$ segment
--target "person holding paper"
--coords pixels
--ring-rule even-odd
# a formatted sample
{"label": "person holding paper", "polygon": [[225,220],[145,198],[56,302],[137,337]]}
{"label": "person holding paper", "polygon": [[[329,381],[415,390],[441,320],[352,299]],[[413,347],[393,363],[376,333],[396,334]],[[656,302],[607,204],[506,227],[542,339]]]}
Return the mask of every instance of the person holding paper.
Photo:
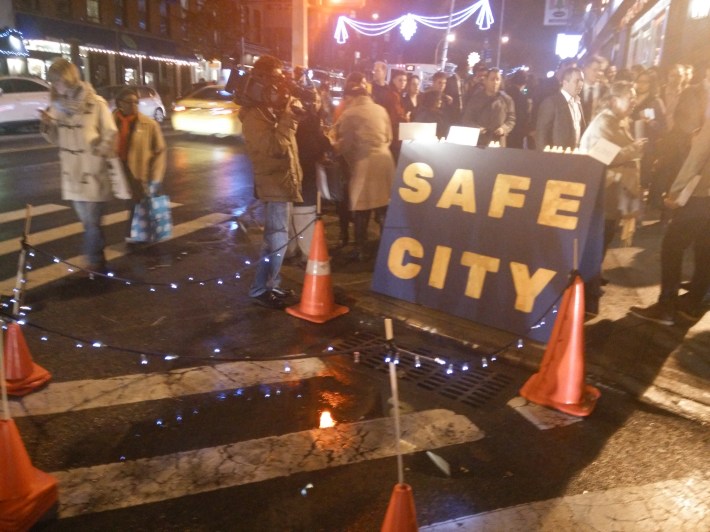
{"label": "person holding paper", "polygon": [[[710,288],[710,121],[706,120],[700,131],[692,143],[691,150],[672,185],[666,200],[666,206],[673,212],[661,246],[661,286],[658,301],[649,307],[631,307],[630,312],[634,315],[646,320],[665,325],[673,325],[679,317],[693,322],[701,319],[707,309],[702,303]],[[682,274],[683,254],[692,244],[694,253],[694,270],[687,295],[678,296]]]}
{"label": "person holding paper", "polygon": [[646,139],[634,140],[628,128],[628,118],[631,114],[636,102],[636,94],[631,82],[620,81],[611,85],[603,109],[591,122],[581,138],[580,148],[588,152],[592,151],[597,143],[602,139],[617,146],[619,150],[607,168],[604,191],[605,195],[605,204],[604,253],[607,250],[617,231],[620,220],[624,219],[624,240],[629,244],[635,228],[635,219],[640,208],[641,191],[640,178],[640,163]]}
{"label": "person holding paper", "polygon": [[436,123],[436,137],[441,138],[446,137],[448,128],[448,122],[447,122],[442,109],[442,104],[441,95],[436,91],[430,89],[426,91],[421,95],[419,107],[415,111],[412,117],[412,122],[432,123]]}

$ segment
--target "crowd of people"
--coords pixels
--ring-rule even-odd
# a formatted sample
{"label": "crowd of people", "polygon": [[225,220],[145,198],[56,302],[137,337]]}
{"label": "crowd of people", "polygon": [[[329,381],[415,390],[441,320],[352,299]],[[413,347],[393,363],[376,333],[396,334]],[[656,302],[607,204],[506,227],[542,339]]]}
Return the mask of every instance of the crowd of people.
{"label": "crowd of people", "polygon": [[[673,65],[663,77],[658,67],[618,69],[599,56],[590,56],[579,62],[573,59],[562,60],[553,76],[541,80],[520,69],[506,77],[500,69],[479,65],[459,65],[453,75],[437,72],[425,87],[419,77],[394,68],[389,70],[385,62],[375,61],[370,75],[355,71],[347,77],[342,105],[333,109],[325,92],[317,113],[332,150],[341,155],[347,169],[349,197],[338,208],[341,219],[341,243],[348,244],[350,223],[354,226],[355,251],[350,255],[354,260],[367,261],[368,222],[373,217],[381,226],[389,199],[389,193],[401,144],[398,138],[399,123],[408,122],[436,123],[436,136],[446,137],[451,126],[465,126],[478,129],[477,145],[486,146],[492,143],[517,149],[543,150],[549,147],[590,150],[602,138],[620,149],[608,166],[604,184],[604,252],[616,236],[629,245],[639,220],[656,217],[668,225],[662,252],[663,280],[659,302],[650,307],[630,309],[636,316],[665,324],[673,323],[678,315],[697,320],[702,314],[702,303],[710,285],[710,193],[710,166],[707,147],[701,148],[710,113],[710,68],[704,66],[696,71],[688,65]],[[693,245],[696,268],[687,294],[680,298],[682,251]],[[590,292],[592,302],[602,291],[601,286],[607,282],[602,276]],[[295,120],[294,133],[302,126]],[[300,162],[305,169],[312,161]]]}
{"label": "crowd of people", "polygon": [[[663,240],[661,293],[655,305],[630,310],[639,317],[663,324],[673,324],[679,316],[699,320],[710,285],[710,106],[710,63],[696,70],[686,65],[671,65],[664,77],[657,68],[618,69],[599,56],[590,56],[581,61],[563,59],[553,76],[541,80],[520,69],[505,77],[501,69],[460,64],[452,75],[437,71],[426,88],[420,78],[392,68],[377,60],[370,74],[352,71],[346,80],[342,104],[333,107],[327,88],[313,85],[302,70],[294,70],[292,83],[300,86],[299,93],[242,106],[240,114],[246,151],[252,163],[256,197],[264,204],[265,220],[262,253],[249,294],[257,304],[280,310],[292,292],[280,286],[280,268],[288,253],[307,257],[315,216],[317,164],[327,158],[339,160],[346,179],[345,192],[337,203],[341,246],[349,245],[352,225],[355,247],[346,257],[359,262],[369,261],[368,226],[372,217],[382,230],[399,151],[398,129],[403,122],[434,122],[438,137],[446,137],[451,125],[478,128],[478,146],[494,143],[512,148],[544,150],[548,147],[592,149],[602,138],[618,147],[619,151],[607,167],[604,185],[604,251],[620,231],[622,242],[630,243],[637,222],[655,215],[668,226]],[[50,68],[48,79],[52,85],[52,106],[41,114],[42,134],[60,146],[63,197],[71,201],[85,228],[85,251],[90,269],[105,269],[100,219],[104,204],[112,194],[106,182],[106,159],[117,151],[133,187],[133,204],[162,180],[165,166],[165,145],[157,125],[137,115],[135,93],[121,92],[113,117],[106,104],[80,77],[75,67],[62,59]],[[282,86],[285,78],[282,61],[265,54],[255,64],[251,74],[263,87]],[[683,252],[693,246],[695,268],[688,292],[680,297]]]}

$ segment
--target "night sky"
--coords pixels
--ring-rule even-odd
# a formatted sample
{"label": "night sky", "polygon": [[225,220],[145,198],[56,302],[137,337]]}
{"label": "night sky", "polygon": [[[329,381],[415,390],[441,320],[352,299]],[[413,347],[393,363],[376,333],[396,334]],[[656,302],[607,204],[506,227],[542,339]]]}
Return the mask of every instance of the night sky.
{"label": "night sky", "polygon": [[[501,66],[509,68],[525,64],[542,73],[555,68],[557,61],[554,54],[555,35],[565,29],[543,26],[544,0],[505,0],[504,33],[509,35],[511,41],[503,47]],[[354,30],[349,30],[353,46],[360,50],[364,56],[377,56],[390,62],[411,62],[434,63],[434,48],[445,34],[445,30],[435,30],[419,25],[415,36],[407,43],[401,35],[398,28],[390,32],[388,37],[372,37],[358,36]],[[487,32],[479,30],[475,22],[476,14],[452,30],[456,35],[456,41],[450,44],[448,57],[451,62],[457,62],[473,51],[482,53],[487,38],[494,66],[496,58],[502,0],[490,0],[495,22]],[[380,22],[391,20],[409,12],[427,16],[448,15],[451,4],[450,0],[367,0],[367,6],[356,14],[357,21],[371,21],[370,15],[374,12],[380,13]],[[454,11],[459,11],[474,4],[476,0],[456,0]]]}

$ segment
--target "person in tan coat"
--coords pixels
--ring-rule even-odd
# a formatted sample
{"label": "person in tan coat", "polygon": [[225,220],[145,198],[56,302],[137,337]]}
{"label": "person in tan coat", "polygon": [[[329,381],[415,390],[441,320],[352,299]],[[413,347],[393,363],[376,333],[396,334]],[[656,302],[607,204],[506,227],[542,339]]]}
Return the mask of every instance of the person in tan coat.
{"label": "person in tan coat", "polygon": [[64,58],[57,58],[48,69],[47,78],[51,85],[50,106],[40,112],[40,132],[49,142],[58,146],[61,172],[61,189],[62,199],[70,201],[84,228],[83,249],[87,269],[93,272],[105,273],[106,261],[104,253],[105,239],[101,223],[106,203],[113,198],[107,159],[115,156],[114,150],[116,134],[116,128],[106,101],[96,93],[91,85],[81,80],[79,69]]}
{"label": "person in tan coat", "polygon": [[145,197],[151,194],[158,195],[160,191],[166,170],[167,154],[165,141],[159,124],[153,119],[138,112],[139,95],[133,88],[127,87],[119,92],[116,98],[116,109],[113,114],[118,130],[118,155],[131,188],[130,213],[128,231],[130,236],[130,225],[136,205]]}
{"label": "person in tan coat", "polygon": [[374,102],[361,85],[353,84],[346,87],[345,94],[347,106],[334,126],[334,147],[344,157],[349,169],[349,201],[355,227],[356,259],[362,261],[369,259],[366,248],[369,218],[374,210],[377,222],[382,226],[389,199],[395,168],[394,160],[389,148],[392,138],[391,122],[386,110]]}

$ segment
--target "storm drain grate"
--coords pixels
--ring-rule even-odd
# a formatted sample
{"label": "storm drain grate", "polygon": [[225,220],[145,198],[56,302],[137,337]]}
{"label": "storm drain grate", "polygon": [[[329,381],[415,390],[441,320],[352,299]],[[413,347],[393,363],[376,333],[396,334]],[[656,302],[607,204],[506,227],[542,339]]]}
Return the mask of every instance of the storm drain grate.
{"label": "storm drain grate", "polygon": [[[398,365],[398,377],[403,381],[410,382],[421,388],[473,407],[482,407],[513,383],[512,378],[489,368],[470,368],[464,371],[459,364],[451,375],[446,373],[446,366],[433,363],[429,360],[422,360],[421,366],[417,367],[414,357],[408,355],[400,357]],[[384,347],[385,339],[374,334],[366,332],[358,332],[348,337],[344,338],[334,345],[335,351],[346,351],[359,354],[360,363],[379,372],[388,373],[389,369],[385,359]],[[400,348],[411,353],[417,354],[432,360],[441,355],[426,348],[415,348],[397,343]]]}

